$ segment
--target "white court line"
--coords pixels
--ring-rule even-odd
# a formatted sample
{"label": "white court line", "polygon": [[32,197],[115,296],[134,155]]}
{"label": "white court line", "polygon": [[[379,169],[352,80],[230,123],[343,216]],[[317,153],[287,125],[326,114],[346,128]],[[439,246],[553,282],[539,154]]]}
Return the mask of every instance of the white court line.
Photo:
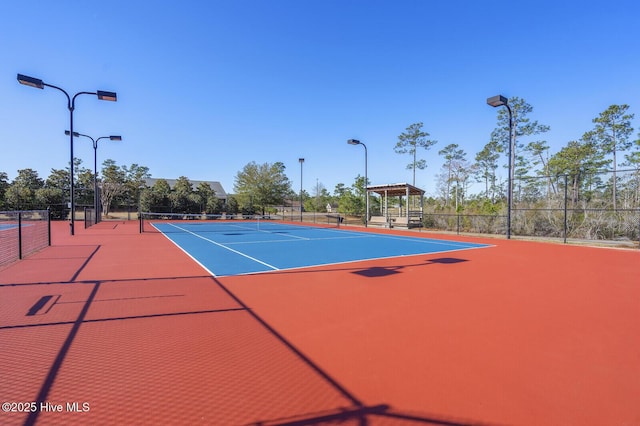
{"label": "white court line", "polygon": [[495,245],[486,245],[488,246],[477,247],[455,248],[448,250],[411,254],[404,254],[360,259],[326,263],[303,266],[297,266],[280,269],[277,271],[265,271],[249,272],[232,275],[226,275],[224,276],[247,275],[278,273],[286,273],[289,271],[302,270],[320,267],[341,265],[365,262],[380,260],[400,258],[413,257],[454,252],[495,247]]}
{"label": "white court line", "polygon": [[[492,245],[481,243],[471,243],[449,240],[434,239],[427,237],[399,236],[378,234],[355,231],[338,231],[326,230],[329,232],[347,232],[352,235],[335,237],[327,237],[309,238],[297,237],[298,239],[309,241],[331,240],[350,239],[373,238],[379,238],[397,240],[413,243],[423,244],[443,245],[460,249],[490,246]],[[237,245],[261,243],[282,243],[291,242],[291,240],[254,240],[256,241],[234,242],[228,242],[227,245]],[[292,235],[289,237],[296,237]]]}
{"label": "white court line", "polygon": [[174,227],[197,237],[213,244],[227,250],[239,255],[263,265],[274,270],[280,270],[276,267],[260,260],[247,255],[217,242],[202,236],[173,224],[168,224]]}
{"label": "white court line", "polygon": [[[281,235],[285,233],[282,231],[275,231],[261,230],[259,229],[260,232],[270,234],[274,234]],[[311,240],[310,238],[293,235],[282,235],[286,237],[295,238],[301,240]],[[284,240],[282,241],[286,241],[288,240]]]}
{"label": "white court line", "polygon": [[163,232],[152,223],[151,225],[170,242],[189,257],[190,258],[199,265],[212,276],[216,278],[216,274],[212,271],[206,266],[197,259],[190,253],[182,247],[176,242],[167,236],[167,234]]}
{"label": "white court line", "polygon": [[450,240],[434,239],[427,237],[401,236],[377,234],[370,234],[377,238],[392,239],[407,240],[414,241],[420,243],[426,243],[444,245],[450,245],[455,247],[459,246],[472,248],[476,248],[477,246],[484,247],[493,245],[482,243],[470,243]]}
{"label": "white court line", "polygon": [[[238,242],[229,242],[225,244],[232,245],[254,244],[258,243],[262,244],[271,243],[286,243],[295,242],[295,240],[286,240],[261,240]],[[332,240],[355,239],[367,238],[365,234],[361,236],[353,236],[335,237],[313,238],[306,238],[298,237],[302,240],[307,241]]]}

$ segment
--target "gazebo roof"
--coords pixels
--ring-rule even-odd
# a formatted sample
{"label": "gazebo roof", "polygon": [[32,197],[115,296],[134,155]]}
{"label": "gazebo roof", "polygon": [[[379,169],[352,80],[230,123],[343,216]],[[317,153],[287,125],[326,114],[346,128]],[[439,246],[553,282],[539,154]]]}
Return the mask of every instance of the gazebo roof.
{"label": "gazebo roof", "polygon": [[389,196],[403,196],[407,195],[407,190],[409,191],[409,195],[423,195],[425,191],[421,189],[407,183],[398,183],[392,184],[370,186],[367,187],[367,192],[374,192],[384,197],[385,193]]}

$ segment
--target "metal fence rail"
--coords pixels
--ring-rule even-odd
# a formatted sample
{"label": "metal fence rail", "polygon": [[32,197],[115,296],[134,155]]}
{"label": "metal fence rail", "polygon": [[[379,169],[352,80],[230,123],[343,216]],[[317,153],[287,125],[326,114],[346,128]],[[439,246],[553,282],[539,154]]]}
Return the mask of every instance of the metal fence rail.
{"label": "metal fence rail", "polygon": [[0,267],[25,257],[51,244],[50,219],[50,214],[48,210],[34,210],[32,211],[8,211],[0,212]]}

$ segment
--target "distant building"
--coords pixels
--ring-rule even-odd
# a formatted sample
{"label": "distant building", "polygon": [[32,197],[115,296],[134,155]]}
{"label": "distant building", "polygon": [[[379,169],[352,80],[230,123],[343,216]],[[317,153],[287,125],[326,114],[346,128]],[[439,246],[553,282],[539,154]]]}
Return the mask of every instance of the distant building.
{"label": "distant building", "polygon": [[327,204],[325,207],[327,213],[332,213],[335,211],[337,214],[338,210],[338,204],[334,204],[328,203]]}
{"label": "distant building", "polygon": [[[209,185],[215,194],[216,198],[221,199],[226,204],[228,197],[228,195],[223,188],[219,181],[208,181],[188,180],[192,185],[193,189],[196,190],[200,183],[205,183]],[[165,180],[169,185],[171,189],[173,189],[178,179],[167,179],[153,178],[149,178],[145,180],[148,187],[152,187],[158,180]]]}

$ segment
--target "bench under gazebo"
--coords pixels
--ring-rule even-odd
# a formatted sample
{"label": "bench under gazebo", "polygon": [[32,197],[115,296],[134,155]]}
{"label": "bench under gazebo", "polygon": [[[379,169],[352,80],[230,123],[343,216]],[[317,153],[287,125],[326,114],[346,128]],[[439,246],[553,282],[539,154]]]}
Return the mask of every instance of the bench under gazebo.
{"label": "bench under gazebo", "polygon": [[[375,193],[381,196],[380,210],[379,215],[372,215],[369,221],[369,225],[388,227],[403,227],[410,228],[422,226],[424,197],[425,191],[407,183],[397,183],[384,185],[370,186],[367,187],[367,196],[371,193]],[[415,206],[415,197],[419,198],[419,207]],[[397,199],[397,207],[389,207],[390,202],[395,205]],[[403,197],[407,201],[403,207]]]}

